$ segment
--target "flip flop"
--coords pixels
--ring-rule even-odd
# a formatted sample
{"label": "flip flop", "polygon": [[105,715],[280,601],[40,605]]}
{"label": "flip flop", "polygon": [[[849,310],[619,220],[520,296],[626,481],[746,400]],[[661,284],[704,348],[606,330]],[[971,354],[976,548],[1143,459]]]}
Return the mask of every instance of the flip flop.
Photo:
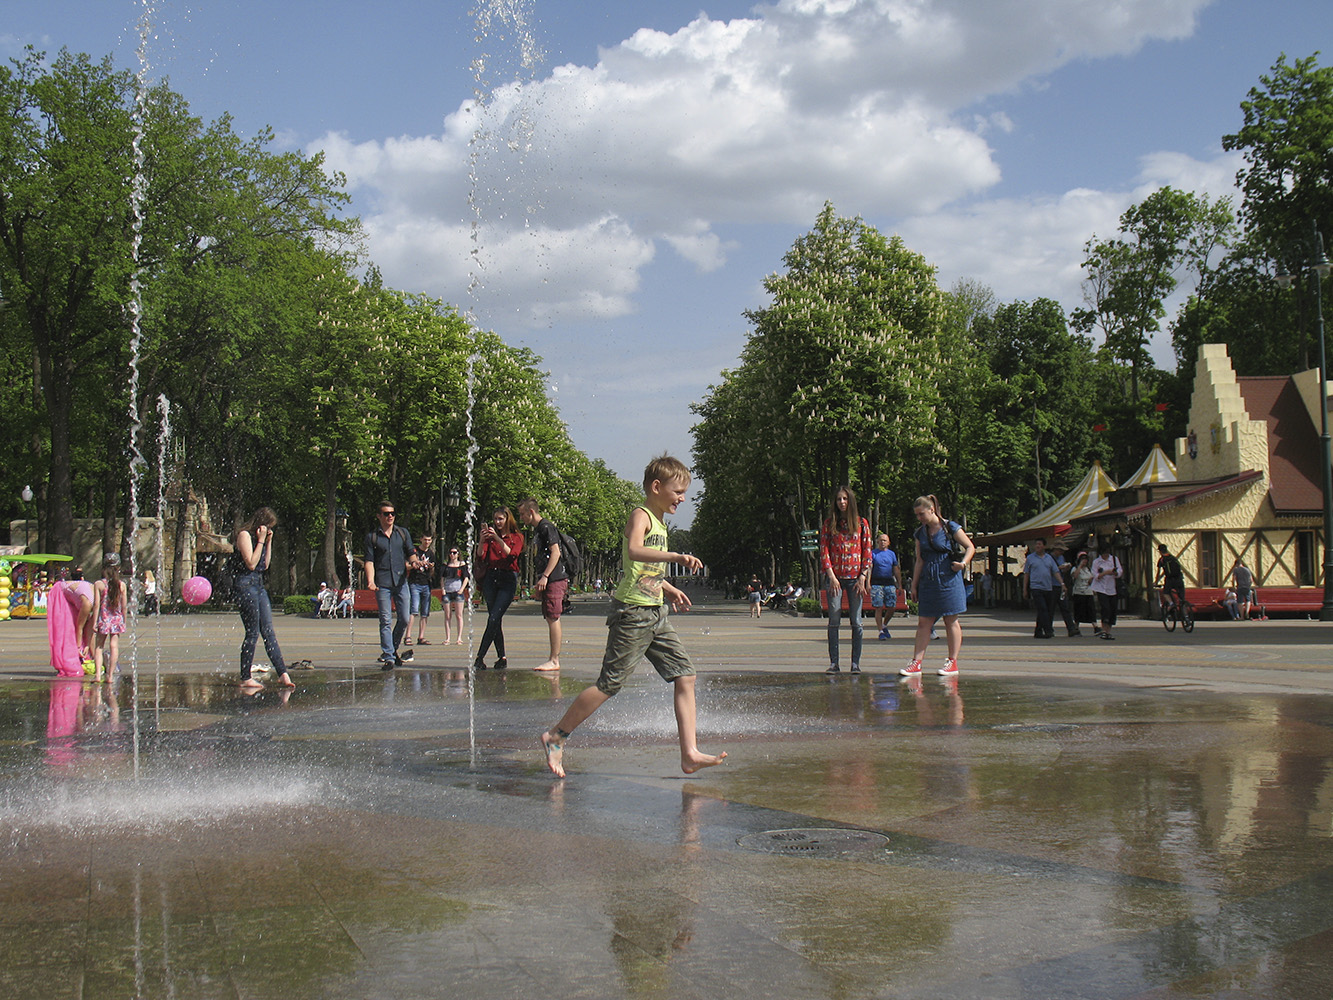
{"label": "flip flop", "polygon": [[421,639],[417,640],[417,645],[429,645],[433,643],[429,640],[425,639]]}

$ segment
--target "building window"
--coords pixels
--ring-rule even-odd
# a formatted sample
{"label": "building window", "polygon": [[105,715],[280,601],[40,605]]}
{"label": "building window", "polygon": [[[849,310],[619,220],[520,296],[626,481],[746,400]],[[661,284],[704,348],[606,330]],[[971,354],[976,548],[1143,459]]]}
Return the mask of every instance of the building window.
{"label": "building window", "polygon": [[1298,586],[1316,586],[1315,536],[1313,531],[1298,531],[1296,536],[1297,548]]}
{"label": "building window", "polygon": [[1198,539],[1198,586],[1202,588],[1214,588],[1220,586],[1220,578],[1218,566],[1218,534],[1214,531],[1199,532]]}

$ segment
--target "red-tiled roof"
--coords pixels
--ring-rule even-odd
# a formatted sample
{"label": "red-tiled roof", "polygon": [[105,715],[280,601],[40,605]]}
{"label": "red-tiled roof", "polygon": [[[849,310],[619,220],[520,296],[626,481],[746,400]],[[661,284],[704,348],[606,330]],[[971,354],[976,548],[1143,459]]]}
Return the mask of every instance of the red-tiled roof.
{"label": "red-tiled roof", "polygon": [[1250,418],[1267,420],[1270,469],[1269,498],[1276,513],[1291,515],[1320,513],[1323,507],[1320,467],[1321,455],[1319,428],[1315,427],[1293,380],[1287,376],[1249,376],[1237,378]]}

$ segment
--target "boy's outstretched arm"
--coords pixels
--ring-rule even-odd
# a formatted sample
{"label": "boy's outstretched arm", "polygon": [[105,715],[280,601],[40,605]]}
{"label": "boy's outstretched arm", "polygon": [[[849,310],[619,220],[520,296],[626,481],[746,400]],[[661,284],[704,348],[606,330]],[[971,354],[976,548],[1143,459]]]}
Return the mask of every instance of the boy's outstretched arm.
{"label": "boy's outstretched arm", "polygon": [[693,605],[687,594],[669,583],[663,582],[662,589],[663,597],[670,603],[672,610],[682,612],[690,609]]}

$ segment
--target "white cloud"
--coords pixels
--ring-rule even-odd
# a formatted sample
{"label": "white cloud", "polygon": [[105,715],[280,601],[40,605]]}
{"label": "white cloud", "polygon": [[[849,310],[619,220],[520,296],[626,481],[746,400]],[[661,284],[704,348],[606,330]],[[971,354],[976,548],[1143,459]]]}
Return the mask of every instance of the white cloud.
{"label": "white cloud", "polygon": [[[946,207],[982,195],[1001,175],[985,134],[1013,127],[1002,111],[978,116],[969,105],[1034,80],[1071,60],[1131,52],[1149,39],[1187,35],[1204,0],[780,0],[756,8],[754,17],[719,23],[702,16],[674,33],[644,30],[601,53],[597,66],[559,66],[542,80],[500,88],[483,107],[469,101],[446,119],[443,135],[353,144],[335,133],[321,141],[331,167],[345,171],[366,212],[373,253],[391,284],[426,289],[453,299],[466,284],[472,213],[468,200],[470,162],[475,164],[486,285],[516,322],[538,326],[562,317],[621,315],[632,309],[639,273],[662,241],[703,272],[721,268],[732,249],[713,232],[717,225],[811,221],[827,198],[869,217],[950,219],[993,252],[1002,241],[1019,253],[1007,266],[1016,285],[1023,267],[1080,245],[1088,231],[1065,228],[1118,215],[1112,199],[1072,193],[1034,205],[1003,202],[948,217]],[[1019,220],[983,237],[983,225]]]}
{"label": "white cloud", "polygon": [[1235,196],[1234,175],[1241,161],[1237,154],[1225,154],[1206,162],[1176,153],[1159,152],[1144,156],[1136,186],[1111,192],[1077,188],[1059,195],[985,201],[965,208],[912,217],[898,228],[905,241],[939,267],[941,284],[947,287],[963,276],[990,286],[1000,301],[1046,297],[1060,301],[1067,309],[1082,303],[1084,244],[1091,238],[1111,238],[1118,232],[1121,213],[1159,188],[1167,185],[1215,198]]}

